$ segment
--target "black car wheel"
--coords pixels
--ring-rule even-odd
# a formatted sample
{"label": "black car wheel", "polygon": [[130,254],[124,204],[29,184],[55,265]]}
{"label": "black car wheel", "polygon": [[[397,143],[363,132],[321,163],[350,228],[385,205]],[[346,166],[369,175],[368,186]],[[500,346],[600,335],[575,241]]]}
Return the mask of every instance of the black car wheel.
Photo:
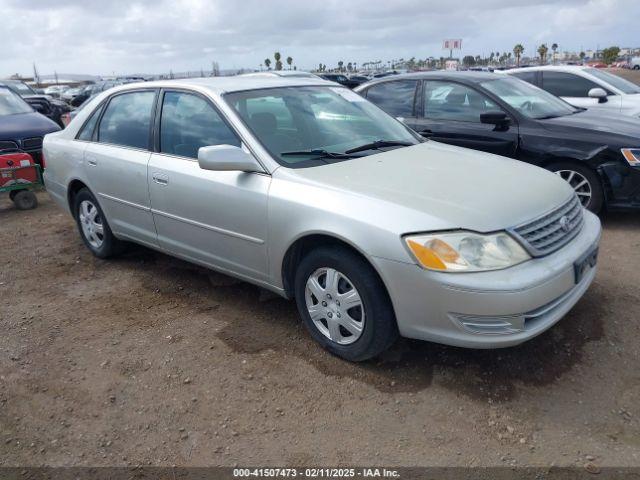
{"label": "black car wheel", "polygon": [[572,162],[559,162],[547,166],[546,168],[555,173],[569,183],[582,203],[583,207],[597,214],[602,208],[604,200],[604,195],[602,183],[597,173],[587,166]]}

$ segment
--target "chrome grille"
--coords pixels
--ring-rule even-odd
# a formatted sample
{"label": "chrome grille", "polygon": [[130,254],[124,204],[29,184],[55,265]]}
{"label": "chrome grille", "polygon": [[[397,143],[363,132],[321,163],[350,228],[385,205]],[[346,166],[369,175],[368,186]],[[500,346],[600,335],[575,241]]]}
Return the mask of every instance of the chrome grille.
{"label": "chrome grille", "polygon": [[562,247],[578,234],[583,225],[583,208],[577,196],[573,195],[571,199],[555,210],[534,220],[511,230],[514,235],[533,256],[540,256],[552,253]]}
{"label": "chrome grille", "polygon": [[42,148],[43,141],[43,137],[32,137],[34,138],[29,138],[25,139],[22,141],[23,149],[28,150],[38,150]]}

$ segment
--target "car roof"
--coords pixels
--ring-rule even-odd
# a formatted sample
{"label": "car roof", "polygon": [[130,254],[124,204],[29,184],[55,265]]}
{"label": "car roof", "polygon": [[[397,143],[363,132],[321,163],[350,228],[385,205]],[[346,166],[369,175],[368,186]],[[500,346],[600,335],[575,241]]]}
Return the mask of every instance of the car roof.
{"label": "car roof", "polygon": [[271,88],[301,86],[336,86],[334,82],[329,82],[319,78],[307,77],[292,77],[249,75],[238,75],[236,76],[215,77],[169,80],[164,80],[145,82],[131,83],[114,88],[113,91],[122,91],[140,88],[183,88],[206,89],[217,94],[241,91]]}
{"label": "car roof", "polygon": [[416,72],[402,74],[390,75],[375,79],[356,88],[359,90],[375,84],[403,79],[421,79],[454,80],[470,83],[479,83],[484,81],[504,78],[503,75],[489,72],[473,71],[453,71],[442,70],[438,71]]}
{"label": "car roof", "polygon": [[264,77],[290,77],[288,78],[305,77],[313,78],[318,77],[314,74],[309,72],[296,70],[285,70],[281,71],[266,71],[252,72],[241,74],[241,76]]}
{"label": "car roof", "polygon": [[522,72],[531,71],[549,71],[572,72],[583,71],[593,67],[578,65],[543,65],[541,66],[537,66],[517,68],[507,70],[506,73]]}

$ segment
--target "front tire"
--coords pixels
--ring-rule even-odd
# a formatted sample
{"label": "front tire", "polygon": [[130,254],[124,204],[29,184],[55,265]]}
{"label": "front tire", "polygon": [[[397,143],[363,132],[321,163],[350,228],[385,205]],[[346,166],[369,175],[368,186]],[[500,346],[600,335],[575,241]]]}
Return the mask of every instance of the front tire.
{"label": "front tire", "polygon": [[601,211],[604,201],[604,193],[602,183],[598,175],[594,170],[587,166],[572,162],[559,162],[546,166],[547,169],[557,174],[571,185],[584,207],[597,214]]}
{"label": "front tire", "polygon": [[295,277],[295,294],[297,307],[305,325],[314,339],[331,353],[350,361],[361,361],[369,359],[379,354],[391,346],[398,337],[398,332],[394,312],[385,287],[375,271],[363,258],[347,249],[340,247],[321,247],[307,254],[298,266]]}
{"label": "front tire", "polygon": [[114,236],[99,204],[91,192],[87,189],[83,188],[76,194],[74,205],[74,213],[80,234],[83,241],[87,247],[96,257],[104,259],[118,254],[122,252],[124,244]]}

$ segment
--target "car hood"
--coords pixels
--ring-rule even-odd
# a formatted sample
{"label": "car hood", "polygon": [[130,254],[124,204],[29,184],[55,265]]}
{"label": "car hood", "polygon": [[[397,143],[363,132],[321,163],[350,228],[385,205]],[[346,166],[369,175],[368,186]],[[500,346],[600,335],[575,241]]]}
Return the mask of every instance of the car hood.
{"label": "car hood", "polygon": [[394,222],[402,233],[427,229],[461,228],[484,232],[496,231],[515,226],[536,218],[559,206],[570,198],[572,191],[569,185],[551,172],[519,161],[454,146],[429,141],[418,145],[393,150],[360,158],[317,167],[291,170],[298,178],[329,189],[337,189],[352,195],[368,197],[369,216],[380,206],[379,212],[394,212]]}
{"label": "car hood", "polygon": [[60,127],[48,118],[36,112],[31,112],[22,114],[6,115],[0,116],[0,140],[17,140],[25,138],[43,136],[48,133],[60,130]]}
{"label": "car hood", "polygon": [[624,146],[636,146],[640,137],[640,119],[621,115],[586,110],[575,114],[543,120],[539,120],[546,129],[555,133],[572,133],[581,136],[583,140],[587,140],[592,142],[614,144]]}

